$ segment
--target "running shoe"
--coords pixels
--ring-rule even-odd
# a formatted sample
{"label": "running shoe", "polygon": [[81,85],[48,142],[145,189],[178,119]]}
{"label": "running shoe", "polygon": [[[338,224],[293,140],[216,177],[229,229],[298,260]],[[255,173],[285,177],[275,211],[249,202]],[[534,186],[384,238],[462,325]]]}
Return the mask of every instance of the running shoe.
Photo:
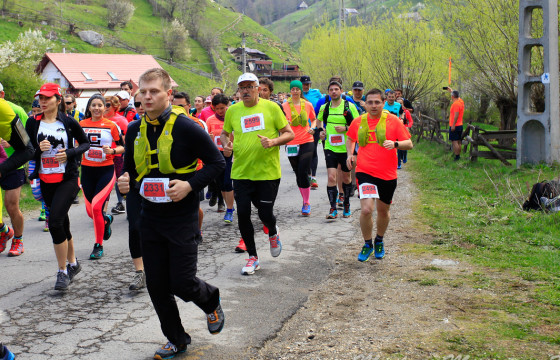
{"label": "running shoe", "polygon": [[136,271],[132,282],[129,287],[130,292],[131,291],[137,291],[143,289],[146,285],[146,278],[145,273],[143,270],[139,270],[137,271]]}
{"label": "running shoe", "polygon": [[373,251],[373,247],[370,245],[366,243],[365,243],[359,255],[358,254],[358,259],[361,263],[362,262],[368,261],[370,256]]}
{"label": "running shoe", "polygon": [[207,191],[205,195],[205,199],[208,200],[211,198],[212,193],[209,191]]}
{"label": "running shoe", "polygon": [[384,244],[383,242],[377,242],[379,243],[374,243],[375,257],[376,259],[380,259],[384,258],[385,255]]}
{"label": "running shoe", "polygon": [[402,169],[402,167],[403,166],[399,165],[398,164],[397,169]]}
{"label": "running shoe", "polygon": [[344,206],[344,196],[343,194],[339,194],[337,201],[337,205],[340,209],[341,208]]}
{"label": "running shoe", "polygon": [[38,221],[46,221],[46,213],[44,209],[42,209],[38,218]]}
{"label": "running shoe", "polygon": [[337,210],[333,208],[331,208],[328,215],[327,214],[326,219],[336,219],[338,217],[337,212]]}
{"label": "running shoe", "polygon": [[111,236],[112,234],[111,225],[114,219],[112,215],[108,214],[105,214],[104,216],[105,220],[105,224],[104,231],[103,240],[108,240]]}
{"label": "running shoe", "polygon": [[8,232],[4,232],[0,233],[0,253],[4,251],[6,247],[7,241],[11,239],[13,237],[14,233],[13,229],[11,227],[7,226],[8,230]]}
{"label": "running shoe", "polygon": [[311,190],[312,189],[317,189],[318,187],[318,183],[316,179],[312,177],[310,181]]}
{"label": "running shoe", "polygon": [[232,223],[233,219],[233,209],[227,209],[226,214],[224,216],[224,222],[230,224],[228,223]]}
{"label": "running shoe", "polygon": [[175,346],[173,343],[169,342],[168,343],[156,351],[153,358],[156,359],[161,360],[166,359],[170,359],[174,358],[177,354],[186,352],[187,350],[187,346],[188,345],[184,344],[180,346]]}
{"label": "running shoe", "polygon": [[282,250],[282,244],[280,240],[278,229],[278,227],[276,227],[277,231],[277,235],[269,236],[270,250],[271,256],[275,257],[279,256]]}
{"label": "running shoe", "polygon": [[269,232],[268,228],[263,224],[263,232],[266,234],[270,233]]}
{"label": "running shoe", "polygon": [[347,218],[351,217],[352,213],[350,209],[350,204],[346,205],[345,204],[343,214],[343,218]]}
{"label": "running shoe", "polygon": [[246,245],[245,244],[243,238],[241,238],[236,248],[235,247],[235,252],[239,253],[243,253],[243,252],[247,251]]}
{"label": "running shoe", "polygon": [[212,207],[216,205],[218,200],[218,194],[211,193],[211,196],[209,200],[209,206]]}
{"label": "running shoe", "polygon": [[259,262],[258,258],[256,256],[252,256],[248,259],[245,259],[248,261],[246,265],[242,269],[242,275],[251,275],[255,273],[255,271],[260,269]]}
{"label": "running shoe", "polygon": [[73,201],[73,204],[79,204],[79,196],[77,195]]}
{"label": "running shoe", "polygon": [[220,213],[226,211],[226,208],[224,203],[223,202],[218,204],[217,212]]}
{"label": "running shoe", "polygon": [[15,239],[15,237],[12,241],[11,248],[9,251],[8,256],[12,257],[22,255],[24,252],[24,248],[23,244],[22,239]]}
{"label": "running shoe", "polygon": [[69,264],[67,264],[67,272],[70,282],[72,282],[74,277],[81,271],[81,266],[77,259],[76,260],[76,264],[78,265],[73,266]]}
{"label": "running shoe", "polygon": [[103,255],[103,246],[99,244],[96,243],[94,246],[92,253],[90,255],[90,260],[96,260],[100,259]]}
{"label": "running shoe", "polygon": [[57,274],[57,278],[54,289],[57,290],[62,291],[66,291],[70,283],[70,279],[68,275],[61,271],[60,270]]}
{"label": "running shoe", "polygon": [[13,360],[15,359],[15,355],[5,346],[0,343],[0,359],[3,360]]}
{"label": "running shoe", "polygon": [[309,216],[310,214],[311,207],[309,203],[305,203],[302,208],[301,212],[302,216]]}
{"label": "running shoe", "polygon": [[217,307],[212,313],[208,314],[207,315],[207,324],[209,332],[213,335],[220,333],[223,328],[225,320],[225,318],[220,302]]}
{"label": "running shoe", "polygon": [[114,206],[111,210],[111,213],[116,215],[125,213],[125,209],[124,205],[120,202],[118,202],[115,207]]}
{"label": "running shoe", "polygon": [[45,226],[43,230],[43,232],[47,232],[51,231],[49,229],[49,225],[48,218],[45,222]]}

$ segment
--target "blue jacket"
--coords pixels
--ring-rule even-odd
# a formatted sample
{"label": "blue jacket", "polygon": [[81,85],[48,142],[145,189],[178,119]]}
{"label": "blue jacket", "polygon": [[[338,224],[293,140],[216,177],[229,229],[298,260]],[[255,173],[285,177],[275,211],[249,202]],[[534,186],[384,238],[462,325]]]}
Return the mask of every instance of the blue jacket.
{"label": "blue jacket", "polygon": [[311,102],[314,108],[315,108],[317,103],[320,99],[324,97],[324,95],[317,89],[311,89],[307,92],[303,92],[303,96],[310,102]]}
{"label": "blue jacket", "polygon": [[[326,102],[325,100],[326,96],[324,96],[318,101],[314,108],[316,114],[318,115],[320,110],[321,106],[325,104]],[[355,105],[356,105],[355,101],[349,96],[345,96],[347,95],[343,93],[341,96],[341,97],[343,100],[347,100]],[[330,96],[328,96],[328,101],[331,101]]]}

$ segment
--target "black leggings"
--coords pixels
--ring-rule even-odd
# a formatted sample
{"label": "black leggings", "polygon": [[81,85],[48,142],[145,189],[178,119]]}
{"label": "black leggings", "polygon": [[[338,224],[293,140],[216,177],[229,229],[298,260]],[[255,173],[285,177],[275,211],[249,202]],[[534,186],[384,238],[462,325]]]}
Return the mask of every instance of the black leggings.
{"label": "black leggings", "polygon": [[280,179],[274,180],[255,181],[249,180],[237,180],[233,179],[234,189],[234,196],[237,204],[238,222],[241,235],[246,245],[249,256],[257,256],[257,253],[254,238],[254,229],[251,220],[251,203],[257,207],[259,218],[269,230],[269,236],[273,236],[277,233],[276,226],[276,219],[273,213],[273,209],[279,187]]}
{"label": "black leggings", "polygon": [[296,174],[296,178],[297,184],[299,188],[310,188],[309,175],[308,173],[309,171],[313,154],[314,142],[310,142],[299,145],[299,152],[297,156],[288,157],[290,163],[293,170]]}
{"label": "black leggings", "polygon": [[318,165],[318,155],[317,151],[318,143],[320,139],[320,133],[319,131],[315,131],[313,135],[314,139],[313,147],[313,151],[310,168],[310,172],[313,177],[315,178]]}
{"label": "black leggings", "polygon": [[56,183],[48,183],[40,181],[41,192],[46,205],[50,209],[49,220],[49,230],[54,244],[60,244],[67,240],[73,239],[70,230],[70,224],[68,214],[70,208],[79,191],[78,178],[72,178]]}
{"label": "black leggings", "polygon": [[129,248],[132,259],[142,258],[142,250],[139,231],[139,225],[141,209],[141,197],[137,189],[131,188],[129,192],[126,197],[126,210],[128,219],[129,237]]}

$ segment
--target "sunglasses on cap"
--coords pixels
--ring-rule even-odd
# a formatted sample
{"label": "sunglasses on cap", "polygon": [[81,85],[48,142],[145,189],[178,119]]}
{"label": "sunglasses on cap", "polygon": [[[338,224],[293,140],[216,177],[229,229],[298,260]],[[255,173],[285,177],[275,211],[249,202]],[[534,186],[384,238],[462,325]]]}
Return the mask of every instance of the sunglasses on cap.
{"label": "sunglasses on cap", "polygon": [[141,107],[142,103],[141,105],[141,102],[134,102],[134,105],[136,108]]}

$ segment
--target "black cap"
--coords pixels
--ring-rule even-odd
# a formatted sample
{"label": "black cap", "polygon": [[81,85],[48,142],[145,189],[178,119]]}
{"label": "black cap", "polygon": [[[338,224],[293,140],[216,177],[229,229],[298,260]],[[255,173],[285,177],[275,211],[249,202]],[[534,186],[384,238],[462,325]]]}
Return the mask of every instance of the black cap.
{"label": "black cap", "polygon": [[300,78],[301,83],[304,84],[310,84],[312,83],[310,77],[306,75]]}
{"label": "black cap", "polygon": [[357,81],[353,83],[352,88],[352,89],[356,89],[363,90],[364,88],[364,86],[362,82],[361,81]]}

